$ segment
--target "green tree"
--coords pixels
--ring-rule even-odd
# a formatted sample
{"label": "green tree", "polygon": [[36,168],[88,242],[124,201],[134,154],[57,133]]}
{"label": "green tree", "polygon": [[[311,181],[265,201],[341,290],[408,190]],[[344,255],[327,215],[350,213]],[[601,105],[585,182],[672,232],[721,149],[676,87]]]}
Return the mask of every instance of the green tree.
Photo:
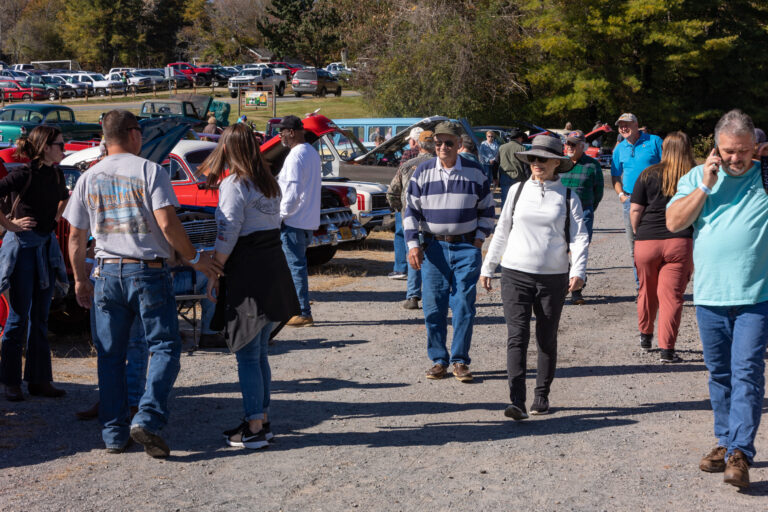
{"label": "green tree", "polygon": [[64,7],[64,0],[29,0],[21,12],[12,29],[8,31],[5,43],[8,50],[17,62],[28,62],[34,60],[47,60],[60,59],[64,57],[61,53],[62,42],[57,21],[57,17]]}

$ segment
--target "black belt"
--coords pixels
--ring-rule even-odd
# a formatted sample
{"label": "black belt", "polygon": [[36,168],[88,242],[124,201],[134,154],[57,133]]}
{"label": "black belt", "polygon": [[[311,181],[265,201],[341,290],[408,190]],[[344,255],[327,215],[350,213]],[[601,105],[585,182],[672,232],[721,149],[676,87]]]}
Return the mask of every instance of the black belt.
{"label": "black belt", "polygon": [[162,268],[165,263],[165,259],[159,257],[152,260],[144,260],[128,258],[104,258],[99,260],[101,264],[144,264],[151,268]]}
{"label": "black belt", "polygon": [[470,244],[474,242],[475,238],[475,233],[473,232],[457,235],[439,235],[428,233],[423,233],[425,240],[434,239],[434,240],[443,241],[451,243],[460,243],[465,242]]}

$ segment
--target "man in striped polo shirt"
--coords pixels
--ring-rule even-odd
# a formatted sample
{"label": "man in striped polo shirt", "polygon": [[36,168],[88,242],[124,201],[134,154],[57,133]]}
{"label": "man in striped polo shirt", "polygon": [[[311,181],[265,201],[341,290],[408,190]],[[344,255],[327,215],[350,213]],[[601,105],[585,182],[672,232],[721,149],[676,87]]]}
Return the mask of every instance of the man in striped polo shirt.
{"label": "man in striped polo shirt", "polygon": [[[434,365],[427,372],[427,379],[441,379],[446,376],[449,363],[453,365],[452,372],[460,382],[472,381],[469,352],[475,311],[476,287],[482,262],[480,247],[494,227],[495,210],[489,182],[481,167],[458,156],[462,131],[456,122],[440,122],[433,131],[437,157],[429,160],[418,167],[411,178],[408,186],[406,211],[403,222],[410,266],[422,271],[422,302],[427,332],[427,352]],[[450,356],[446,347],[448,305],[452,308],[453,337]]]}

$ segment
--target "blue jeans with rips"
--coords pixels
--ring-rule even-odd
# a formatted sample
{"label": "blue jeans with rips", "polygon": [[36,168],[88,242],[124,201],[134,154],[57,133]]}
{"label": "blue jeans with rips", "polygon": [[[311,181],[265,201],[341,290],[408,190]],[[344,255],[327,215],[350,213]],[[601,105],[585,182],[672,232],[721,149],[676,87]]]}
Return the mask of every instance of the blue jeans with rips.
{"label": "blue jeans with rips", "polygon": [[235,353],[238,366],[238,373],[243,401],[244,417],[245,421],[262,419],[264,414],[269,412],[270,398],[271,372],[268,360],[268,345],[269,337],[274,325],[270,323],[265,326],[251,342]]}
{"label": "blue jeans with rips", "polygon": [[39,278],[36,247],[21,247],[15,265],[9,279],[9,311],[0,351],[0,382],[8,386],[20,386],[22,379],[22,351],[26,345],[26,359],[24,367],[24,380],[33,384],[44,384],[53,381],[51,357],[47,334],[48,316],[54,290],[55,274],[53,267],[49,265],[48,288],[41,289]]}
{"label": "blue jeans with rips", "polygon": [[99,418],[103,426],[102,435],[107,448],[123,447],[129,438],[129,418],[126,362],[132,325],[137,321],[141,323],[151,358],[148,368],[146,386],[139,403],[139,411],[133,419],[133,424],[142,426],[151,432],[158,433],[168,421],[168,397],[180,369],[181,342],[170,275],[167,268],[150,268],[145,264],[100,264],[96,275],[94,292],[93,337],[98,356],[98,371],[100,398]]}
{"label": "blue jeans with rips", "polygon": [[296,290],[301,309],[301,316],[307,317],[311,316],[311,311],[308,287],[308,274],[306,254],[307,248],[311,242],[312,236],[312,231],[291,227],[284,224],[281,229],[281,235],[282,247]]}
{"label": "blue jeans with rips", "polygon": [[[427,347],[428,357],[436,364],[463,363],[469,365],[471,361],[469,354],[472,334],[473,322],[476,312],[476,288],[482,262],[480,249],[469,243],[454,243],[432,240],[426,246],[422,270],[423,285],[422,294],[422,305],[424,313],[427,333]],[[452,311],[453,336],[450,357],[446,347],[447,329],[447,316],[449,305]]]}
{"label": "blue jeans with rips", "polygon": [[714,414],[714,432],[719,445],[727,448],[726,459],[737,449],[741,450],[752,464],[755,453],[754,441],[760,422],[765,391],[764,360],[768,338],[768,301],[752,305],[734,306],[697,306],[696,311],[705,363],[709,373],[710,400]]}
{"label": "blue jeans with rips", "polygon": [[393,272],[402,273],[400,274],[406,273],[408,268],[407,257],[407,249],[404,237],[404,233],[402,221],[402,215],[399,211],[395,213],[395,225],[394,248],[394,255],[395,259],[393,268]]}

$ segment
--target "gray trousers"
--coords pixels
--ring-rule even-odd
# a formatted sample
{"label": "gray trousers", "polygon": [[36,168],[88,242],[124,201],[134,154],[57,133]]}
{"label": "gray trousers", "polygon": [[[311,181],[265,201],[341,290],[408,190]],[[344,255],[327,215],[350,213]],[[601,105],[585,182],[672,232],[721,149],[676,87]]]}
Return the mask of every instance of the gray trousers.
{"label": "gray trousers", "polygon": [[524,405],[526,400],[526,376],[527,352],[530,336],[530,323],[532,312],[536,315],[536,339],[538,354],[535,395],[548,397],[551,384],[554,378],[557,358],[557,330],[568,287],[568,274],[531,274],[502,267],[501,288],[504,315],[507,326],[507,368],[511,402],[517,405]]}

